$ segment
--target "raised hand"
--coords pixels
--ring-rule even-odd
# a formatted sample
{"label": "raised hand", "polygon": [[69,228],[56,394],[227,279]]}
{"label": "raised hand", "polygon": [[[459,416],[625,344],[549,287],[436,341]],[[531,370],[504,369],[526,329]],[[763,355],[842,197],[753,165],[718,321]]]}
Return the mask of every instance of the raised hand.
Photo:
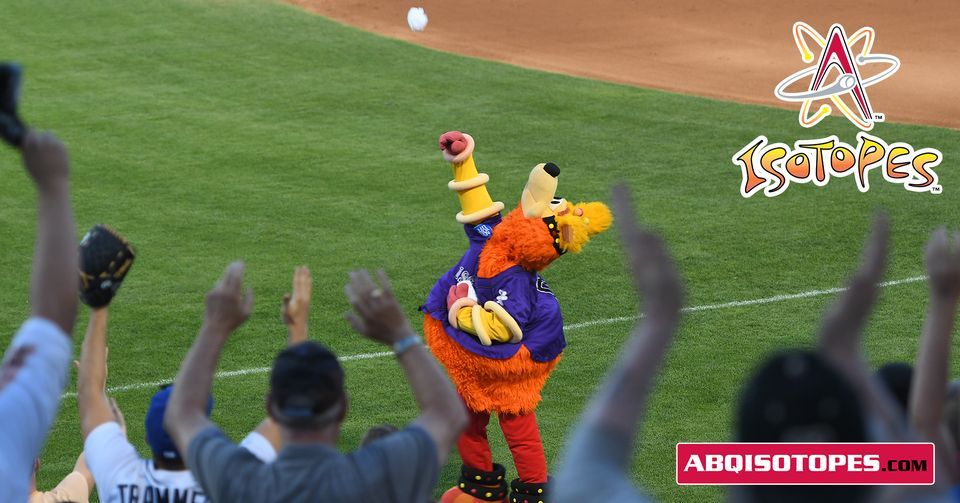
{"label": "raised hand", "polygon": [[312,293],[312,276],[307,266],[300,266],[295,269],[293,279],[292,294],[288,293],[284,295],[282,303],[282,318],[288,329],[288,344],[292,345],[307,340],[308,333],[307,326]]}
{"label": "raised hand", "polygon": [[886,261],[889,237],[889,220],[885,214],[878,214],[874,220],[872,231],[864,246],[860,265],[850,281],[846,290],[831,307],[821,324],[819,344],[822,351],[837,363],[847,364],[862,359],[860,352],[861,334],[876,300],[878,292],[878,284],[882,277]]}
{"label": "raised hand", "polygon": [[65,146],[53,133],[41,133],[33,131],[29,131],[24,139],[22,147],[23,160],[27,171],[38,188],[42,190],[52,188],[67,181],[69,174],[69,156]]}
{"label": "raised hand", "polygon": [[628,188],[623,185],[616,185],[612,192],[612,207],[623,244],[628,266],[631,271],[634,285],[638,292],[643,297],[645,312],[649,322],[663,322],[674,324],[679,318],[683,295],[679,274],[673,261],[669,256],[661,239],[654,233],[641,229],[636,220]]}
{"label": "raised hand", "polygon": [[960,295],[960,233],[954,232],[949,238],[947,231],[944,227],[940,227],[932,233],[925,250],[925,260],[930,282],[931,294],[938,299],[955,303]]}
{"label": "raised hand", "polygon": [[[945,479],[951,484],[955,484],[960,477],[954,443],[944,434],[943,423],[944,404],[950,378],[950,363],[957,303],[960,298],[960,235],[954,233],[951,240],[945,228],[941,227],[932,233],[925,250],[925,258],[931,293],[911,384],[908,416],[912,427],[920,436],[935,443],[938,471],[944,471],[949,475]],[[938,483],[944,479],[938,476]]]}
{"label": "raised hand", "polygon": [[356,331],[373,340],[390,345],[414,333],[401,307],[394,297],[389,280],[383,270],[378,271],[380,286],[376,285],[367,270],[362,269],[349,273],[349,281],[345,287],[345,293],[354,311],[345,313],[345,318]]}
{"label": "raised hand", "polygon": [[[618,184],[612,191],[612,208],[624,248],[625,257],[638,293],[643,296],[646,317],[638,322],[631,337],[619,351],[620,356],[582,416],[560,463],[553,495],[556,501],[583,501],[583,487],[577,483],[586,467],[608,475],[607,480],[621,488],[629,484],[623,470],[633,450],[633,442],[658,373],[675,332],[682,305],[682,287],[676,267],[660,238],[638,226],[628,187]],[[603,438],[604,442],[594,442],[595,438]]]}
{"label": "raised hand", "polygon": [[225,331],[223,335],[227,335],[240,326],[247,320],[251,312],[253,304],[253,293],[251,289],[243,290],[243,280],[245,265],[241,260],[230,264],[217,284],[206,296],[206,310],[203,324]]}

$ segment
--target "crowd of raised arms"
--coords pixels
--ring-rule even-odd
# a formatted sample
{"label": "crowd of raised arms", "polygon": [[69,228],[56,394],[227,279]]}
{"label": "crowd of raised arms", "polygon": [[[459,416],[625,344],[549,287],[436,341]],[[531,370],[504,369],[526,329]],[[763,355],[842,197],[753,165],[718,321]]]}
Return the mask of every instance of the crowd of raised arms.
{"label": "crowd of raised arms", "polygon": [[[78,310],[79,253],[69,198],[69,161],[66,147],[52,134],[27,130],[20,145],[23,162],[37,192],[37,237],[30,281],[30,314],[6,350],[0,377],[0,502],[88,501],[95,486],[101,502],[429,502],[440,484],[439,473],[467,421],[466,410],[447,376],[418,337],[394,295],[385,272],[352,271],[343,290],[352,308],[344,318],[357,333],[392,349],[412,391],[419,416],[406,426],[373,425],[356,450],[341,454],[336,444],[349,410],[343,370],[335,355],[307,333],[312,283],[308,267],[295,267],[291,294],[277,300],[288,331],[288,345],[273,360],[263,421],[236,445],[210,420],[212,383],[223,346],[250,315],[254,296],[244,285],[244,262],[232,262],[208,294],[201,328],[173,383],[153,395],[144,421],[152,458],[142,460],[127,435],[124,417],[106,389],[109,296],[92,306],[78,362],[77,402],[84,446],[72,473],[47,493],[36,487],[39,456],[67,384],[72,355],[71,336]],[[852,278],[824,316],[806,349],[788,349],[766,358],[744,384],[735,415],[734,440],[749,442],[825,441],[829,442],[930,441],[936,444],[936,485],[921,487],[817,486],[741,486],[727,493],[732,501],[951,501],[960,475],[960,394],[948,379],[951,337],[960,289],[960,235],[934,231],[924,251],[931,294],[915,366],[899,362],[874,371],[867,365],[862,337],[882,280],[889,239],[888,220],[878,215]],[[565,448],[553,465],[548,501],[561,502],[614,502],[647,501],[646,493],[630,475],[635,438],[657,375],[680,322],[683,295],[680,276],[661,239],[637,224],[627,187],[613,187],[612,204],[629,270],[642,305],[642,315],[615,364],[565,442]],[[647,439],[651,442],[674,443],[675,439]]]}

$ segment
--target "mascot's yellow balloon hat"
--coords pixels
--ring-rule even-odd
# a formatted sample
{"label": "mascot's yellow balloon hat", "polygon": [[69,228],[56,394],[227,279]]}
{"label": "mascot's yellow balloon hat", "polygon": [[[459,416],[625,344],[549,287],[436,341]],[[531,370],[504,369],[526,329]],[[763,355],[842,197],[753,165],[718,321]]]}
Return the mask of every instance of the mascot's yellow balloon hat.
{"label": "mascot's yellow balloon hat", "polygon": [[[555,251],[560,255],[568,251],[579,253],[592,236],[606,230],[612,222],[612,216],[607,206],[599,202],[579,203],[571,206],[565,199],[556,197],[560,168],[552,163],[541,163],[534,167],[521,194],[520,208],[525,219],[539,218],[543,220],[552,238]],[[455,216],[458,222],[466,224],[478,223],[504,210],[504,203],[493,201],[486,188],[489,177],[486,173],[479,173],[473,157],[475,145],[474,139],[468,134],[452,131],[441,136],[440,143],[444,158],[452,164],[454,179],[448,183],[448,188],[458,194],[462,210]]]}

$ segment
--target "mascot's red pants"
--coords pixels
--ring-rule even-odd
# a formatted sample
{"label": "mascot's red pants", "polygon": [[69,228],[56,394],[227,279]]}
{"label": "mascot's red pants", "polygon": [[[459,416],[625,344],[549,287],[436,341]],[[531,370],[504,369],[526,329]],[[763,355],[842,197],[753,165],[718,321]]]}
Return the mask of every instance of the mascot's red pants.
{"label": "mascot's red pants", "polygon": [[[548,474],[547,465],[536,418],[534,413],[517,415],[502,413],[497,416],[509,448],[512,454],[518,475],[522,482],[542,483],[547,481]],[[490,419],[490,413],[469,410],[469,424],[458,440],[457,447],[464,464],[473,468],[489,471],[493,471],[492,458],[487,436],[487,426]]]}
{"label": "mascot's red pants", "polygon": [[540,392],[550,373],[559,361],[560,357],[548,362],[536,362],[525,346],[521,346],[516,355],[505,360],[495,360],[477,355],[463,348],[445,333],[443,323],[425,314],[424,321],[424,333],[432,352],[445,367],[467,407],[470,418],[469,425],[458,441],[458,451],[465,465],[485,471],[493,469],[486,428],[492,411],[496,411],[500,425],[512,454],[518,476],[523,483],[547,483],[547,464],[534,411],[541,398]]}

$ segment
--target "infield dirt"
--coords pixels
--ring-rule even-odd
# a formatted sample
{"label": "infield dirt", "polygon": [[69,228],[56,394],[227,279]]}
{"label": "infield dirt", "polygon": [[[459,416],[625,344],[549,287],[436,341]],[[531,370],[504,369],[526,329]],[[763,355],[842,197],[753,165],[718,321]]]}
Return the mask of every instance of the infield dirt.
{"label": "infield dirt", "polygon": [[[783,78],[805,67],[791,34],[793,22],[804,21],[825,35],[833,23],[842,23],[849,34],[863,26],[873,26],[878,34],[872,52],[892,54],[900,59],[902,66],[893,76],[869,88],[869,95],[876,111],[884,113],[888,121],[960,128],[960,30],[956,30],[960,12],[960,3],[955,0],[844,2],[817,0],[790,3],[753,0],[643,2],[622,0],[483,0],[424,0],[416,2],[389,0],[287,0],[295,4],[344,23],[376,33],[444,51],[463,54],[543,70],[682,93],[794,109],[800,105],[778,101],[772,91]],[[430,20],[425,32],[415,34],[406,25],[406,11],[413,6],[424,7]]]}

